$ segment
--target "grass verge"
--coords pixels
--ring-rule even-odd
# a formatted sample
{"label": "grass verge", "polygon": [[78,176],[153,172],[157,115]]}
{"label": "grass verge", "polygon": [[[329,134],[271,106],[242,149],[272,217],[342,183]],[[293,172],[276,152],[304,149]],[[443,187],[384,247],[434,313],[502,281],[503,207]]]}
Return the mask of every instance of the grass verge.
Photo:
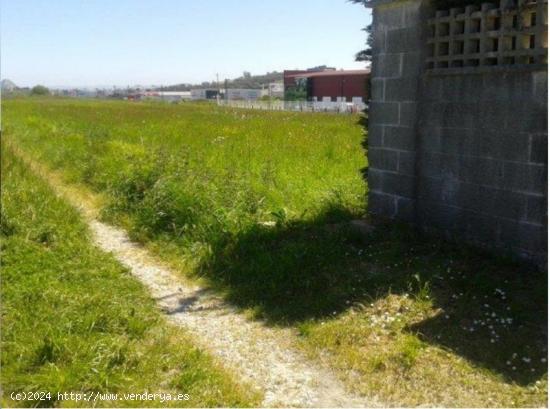
{"label": "grass verge", "polygon": [[[92,402],[60,400],[57,392],[94,393],[98,392],[118,394],[119,400],[93,402],[93,406],[176,406],[205,407],[258,405],[258,396],[233,381],[231,375],[214,363],[208,355],[196,348],[185,334],[167,324],[142,286],[110,256],[91,245],[87,228],[74,209],[60,199],[7,150],[3,150],[2,165],[2,208],[1,233],[2,245],[2,407],[24,406],[91,406]],[[156,401],[123,400],[123,393],[141,393],[146,392],[189,394],[189,400],[171,401]],[[23,393],[28,391],[50,392],[50,399],[40,400],[11,400],[12,393]]]}

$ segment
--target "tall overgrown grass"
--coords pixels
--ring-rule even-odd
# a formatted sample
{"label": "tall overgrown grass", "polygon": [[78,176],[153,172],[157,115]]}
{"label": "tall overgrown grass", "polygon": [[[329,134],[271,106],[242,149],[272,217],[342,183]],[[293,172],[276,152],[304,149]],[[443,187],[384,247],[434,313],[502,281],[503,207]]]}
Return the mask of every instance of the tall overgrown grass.
{"label": "tall overgrown grass", "polygon": [[[111,256],[101,252],[89,240],[89,232],[77,212],[50,190],[43,180],[31,174],[25,165],[11,155],[9,150],[2,149],[2,214],[0,228],[2,263],[2,315],[1,382],[3,407],[102,406],[110,407],[147,406],[205,407],[212,406],[245,406],[258,404],[258,397],[236,384],[230,375],[213,363],[209,356],[193,345],[187,334],[167,324],[143,287]],[[79,402],[58,399],[58,393],[142,393],[146,391],[189,394],[190,399],[176,402],[114,400]],[[12,393],[44,392],[43,399],[12,399]]]}
{"label": "tall overgrown grass", "polygon": [[55,168],[62,168],[73,181],[81,182],[108,195],[108,205],[102,214],[106,219],[126,224],[134,238],[141,240],[168,238],[179,243],[191,259],[205,261],[213,251],[231,243],[234,237],[260,224],[280,223],[318,219],[327,207],[335,204],[344,209],[347,216],[358,217],[364,213],[366,189],[359,170],[366,164],[361,149],[362,130],[356,123],[359,117],[279,112],[256,112],[226,109],[204,104],[172,106],[151,103],[101,102],[47,99],[43,100],[8,100],[4,107],[6,135],[27,151]]}

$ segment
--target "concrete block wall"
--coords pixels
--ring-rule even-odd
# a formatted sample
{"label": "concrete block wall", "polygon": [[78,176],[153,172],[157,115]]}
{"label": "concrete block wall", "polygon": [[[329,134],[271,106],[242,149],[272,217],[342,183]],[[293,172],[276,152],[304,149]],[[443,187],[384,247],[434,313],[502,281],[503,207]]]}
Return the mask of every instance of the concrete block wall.
{"label": "concrete block wall", "polygon": [[547,108],[546,101],[547,79],[546,72],[528,70],[504,71],[496,69],[477,73],[423,75],[422,98],[418,130],[419,137],[417,187],[417,215],[419,223],[462,236],[469,240],[509,249],[525,257],[537,259],[543,258],[546,247],[547,154]]}
{"label": "concrete block wall", "polygon": [[417,47],[424,40],[426,27],[422,22],[427,15],[426,5],[418,0],[395,3],[389,2],[373,9],[373,57],[371,75],[371,100],[369,106],[368,156],[369,162],[368,178],[369,190],[369,207],[372,212],[407,221],[414,221],[416,146],[416,127],[419,96],[419,89],[425,56],[424,47]]}
{"label": "concrete block wall", "polygon": [[431,71],[426,69],[426,22],[433,10],[427,0],[383,1],[373,3],[373,31],[375,46],[373,50],[372,99],[369,116],[368,159],[369,208],[372,213],[413,223],[426,229],[438,230],[453,238],[459,238],[485,246],[508,249],[521,256],[544,264],[547,251],[547,66],[508,67],[496,66]]}

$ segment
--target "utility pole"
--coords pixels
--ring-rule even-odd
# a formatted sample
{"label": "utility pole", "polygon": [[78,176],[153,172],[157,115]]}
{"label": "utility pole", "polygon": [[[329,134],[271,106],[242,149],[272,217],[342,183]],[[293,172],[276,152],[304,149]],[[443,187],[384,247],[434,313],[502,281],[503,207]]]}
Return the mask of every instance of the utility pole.
{"label": "utility pole", "polygon": [[216,73],[216,87],[217,85],[216,99],[219,106],[220,98],[220,88],[219,79],[219,75],[220,74]]}
{"label": "utility pole", "polygon": [[228,81],[229,80],[225,79],[225,84],[224,82],[225,90],[225,95],[224,97],[227,102],[228,98]]}

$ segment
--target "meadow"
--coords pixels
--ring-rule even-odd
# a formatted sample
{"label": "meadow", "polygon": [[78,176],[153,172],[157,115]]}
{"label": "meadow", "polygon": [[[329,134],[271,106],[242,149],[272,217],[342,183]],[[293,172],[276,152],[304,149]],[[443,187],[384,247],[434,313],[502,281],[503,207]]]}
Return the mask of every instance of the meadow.
{"label": "meadow", "polygon": [[[88,406],[113,407],[144,406],[144,401],[123,400],[123,393],[163,392],[173,394],[189,394],[188,400],[162,402],[158,400],[146,402],[147,406],[195,407],[200,406],[256,406],[259,398],[243,385],[238,384],[204,352],[197,348],[187,334],[167,324],[145,290],[113,257],[102,252],[92,245],[87,227],[76,210],[53,193],[40,177],[36,176],[19,160],[3,147],[2,164],[2,217],[0,226],[2,262],[2,401],[2,407],[59,407]],[[121,400],[77,401],[60,399],[58,392],[89,394],[99,392],[119,395]],[[28,392],[42,392],[42,395],[32,395]]]}
{"label": "meadow", "polygon": [[467,247],[420,235],[409,228],[370,219],[376,230],[368,236],[358,233],[348,222],[367,216],[367,187],[361,174],[368,165],[362,145],[364,139],[361,116],[238,110],[199,104],[132,103],[116,101],[49,99],[11,99],[2,104],[6,143],[24,151],[26,155],[64,174],[67,183],[102,197],[102,219],[125,227],[131,235],[188,277],[215,288],[233,304],[269,324],[294,328],[298,345],[315,359],[321,358],[332,365],[353,390],[376,397],[390,405],[409,406],[424,404],[439,406],[546,406],[547,383],[546,314],[547,299],[545,275],[512,259],[492,255]]}

